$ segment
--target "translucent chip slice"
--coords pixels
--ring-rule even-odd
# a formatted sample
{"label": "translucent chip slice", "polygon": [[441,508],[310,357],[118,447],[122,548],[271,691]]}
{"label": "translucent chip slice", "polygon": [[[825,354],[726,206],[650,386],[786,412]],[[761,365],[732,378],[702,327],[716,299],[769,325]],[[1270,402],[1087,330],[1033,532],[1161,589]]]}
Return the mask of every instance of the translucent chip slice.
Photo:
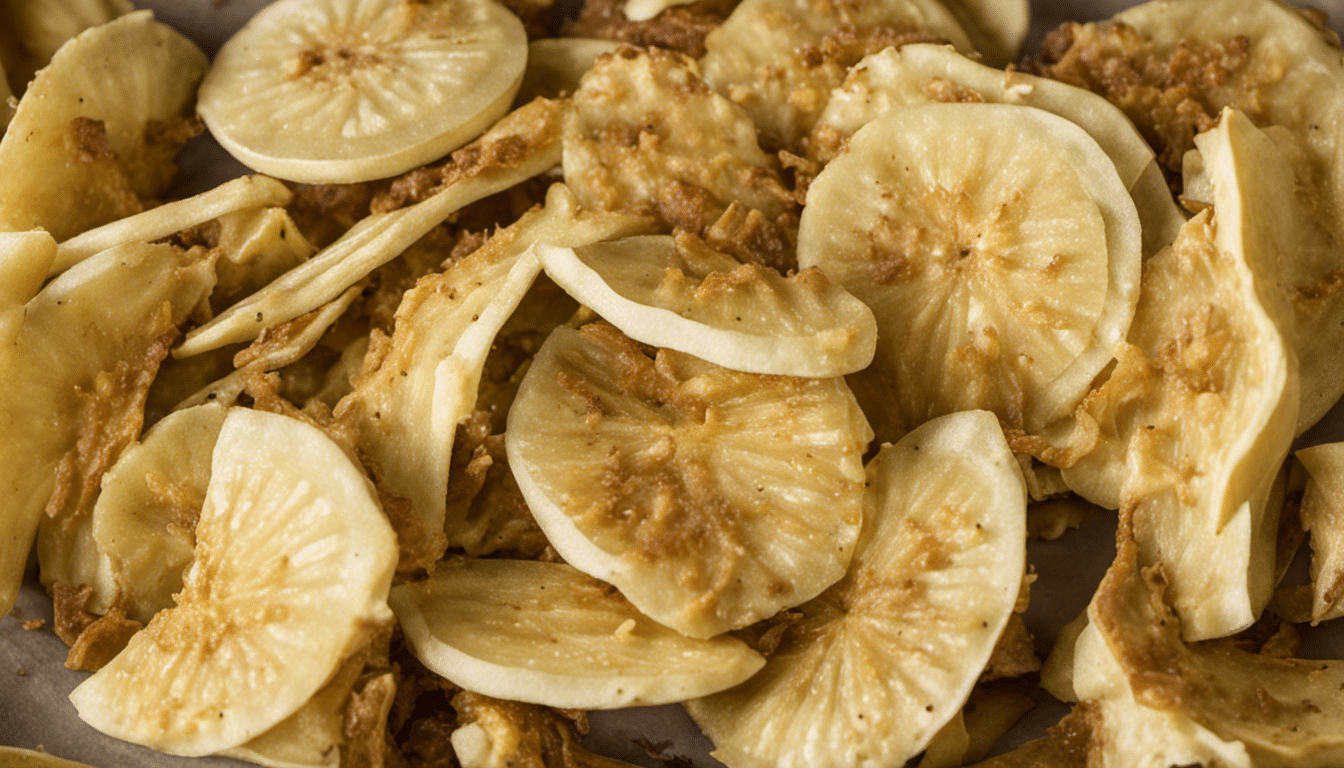
{"label": "translucent chip slice", "polygon": [[1143,254],[1146,258],[1170,243],[1186,219],[1176,204],[1151,148],[1123,111],[1087,89],[1011,69],[1002,71],[977,62],[947,46],[912,43],[897,50],[888,49],[867,56],[852,68],[841,88],[833,92],[812,133],[808,146],[809,157],[824,163],[841,151],[856,130],[879,115],[904,105],[951,101],[978,101],[1032,106],[1059,115],[1083,128],[1114,163],[1117,172],[1133,198],[1143,231]]}
{"label": "translucent chip slice", "polygon": [[856,131],[846,152],[827,165],[810,187],[799,230],[799,266],[817,268],[871,306],[879,324],[874,364],[856,378],[855,388],[881,439],[891,440],[935,416],[971,408],[991,409],[1008,425],[1036,434],[1071,414],[1125,337],[1138,295],[1140,244],[1136,208],[1108,157],[1084,130],[1057,115],[1036,108],[1004,104],[938,103],[897,108]]}
{"label": "translucent chip slice", "polygon": [[714,756],[732,768],[822,768],[861,765],[901,765],[922,751],[942,726],[959,713],[1013,611],[1025,566],[1025,485],[994,415],[982,411],[957,413],[931,421],[893,445],[885,446],[869,466],[869,508],[851,569],[842,581],[797,609],[804,618],[786,631],[781,644],[761,672],[736,689],[688,703],[688,711],[715,743]]}
{"label": "translucent chip slice", "polygon": [[70,697],[82,719],[107,734],[173,754],[198,756],[237,746],[266,731],[298,710],[336,671],[342,660],[362,642],[367,625],[392,618],[385,602],[397,556],[396,540],[361,469],[316,428],[289,417],[237,408],[227,416],[214,451],[211,478],[197,527],[195,559],[174,608],[161,612],[117,657],[74,690]]}
{"label": "translucent chip slice", "polygon": [[213,135],[237,159],[252,168],[282,178],[309,183],[355,182],[390,177],[440,158],[476,137],[508,111],[524,72],[527,39],[521,21],[503,5],[492,0],[435,0],[410,4],[390,0],[281,0],[261,10],[221,48],[201,85],[199,111]]}
{"label": "translucent chip slice", "polygon": [[877,326],[868,307],[843,288],[831,284],[819,270],[811,269],[785,277],[760,265],[744,264],[690,236],[646,236],[571,248],[539,245],[535,252],[549,276],[572,296],[637,341],[688,353],[733,370],[756,373],[818,377],[838,376],[860,370],[872,360]]}
{"label": "translucent chip slice", "polygon": [[614,585],[647,616],[693,637],[707,637],[752,623],[814,596],[845,574],[860,522],[863,478],[861,456],[872,434],[843,380],[774,377],[730,371],[681,353],[661,349],[653,356],[606,323],[592,323],[577,331],[565,327],[552,332],[529,368],[509,414],[506,442],[509,463],[532,512],[555,549],[571,565]]}
{"label": "translucent chip slice", "polygon": [[572,709],[603,709],[671,703],[716,692],[740,683],[764,665],[764,659],[740,640],[727,636],[694,640],[646,618],[613,588],[565,564],[514,560],[457,558],[440,566],[428,580],[394,588],[390,601],[414,652],[430,669],[465,689],[493,697]]}
{"label": "translucent chip slice", "polygon": [[164,193],[176,170],[172,160],[179,148],[193,133],[189,123],[197,85],[207,66],[206,57],[194,44],[168,26],[155,22],[150,11],[139,11],[85,31],[66,44],[28,87],[0,147],[0,227],[16,231],[42,227],[59,241],[118,218],[135,213]]}

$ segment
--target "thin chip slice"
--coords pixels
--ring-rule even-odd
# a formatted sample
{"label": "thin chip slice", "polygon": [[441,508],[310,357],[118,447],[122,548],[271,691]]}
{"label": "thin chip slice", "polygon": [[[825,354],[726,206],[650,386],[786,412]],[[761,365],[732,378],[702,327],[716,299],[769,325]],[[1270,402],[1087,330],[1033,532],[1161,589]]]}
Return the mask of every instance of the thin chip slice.
{"label": "thin chip slice", "polygon": [[530,250],[535,243],[545,241],[578,245],[645,231],[652,223],[646,216],[581,210],[563,185],[552,187],[544,207],[534,209],[443,272],[425,277],[402,297],[389,350],[380,360],[369,360],[356,388],[335,407],[337,420],[352,427],[382,490],[407,499],[429,536],[441,537],[446,528],[454,536],[463,520],[446,518],[446,495],[456,425],[472,414],[486,358],[498,333],[542,269]]}
{"label": "thin chip slice", "polygon": [[1298,209],[1297,220],[1283,246],[1278,279],[1293,307],[1295,318],[1291,338],[1301,365],[1301,399],[1297,427],[1299,433],[1320,419],[1344,393],[1344,378],[1339,375],[1339,351],[1344,348],[1344,294],[1338,289],[1344,254],[1338,244],[1344,237],[1344,163],[1339,162],[1344,125],[1344,67],[1336,34],[1324,26],[1324,18],[1278,0],[1212,0],[1208,2],[1157,0],[1126,9],[1111,21],[1068,28],[1067,41],[1046,64],[1050,75],[1096,89],[1121,106],[1152,143],[1169,174],[1179,174],[1196,135],[1215,126],[1224,107],[1241,110],[1279,146],[1292,177],[1282,195]]}
{"label": "thin chip slice", "polygon": [[0,485],[0,609],[13,608],[39,520],[55,486],[55,468],[77,443],[82,402],[90,397],[99,374],[124,361],[138,359],[167,330],[184,321],[214,285],[213,261],[198,252],[183,252],[169,245],[134,244],[103,252],[65,272],[26,304],[24,322],[0,361]]}
{"label": "thin chip slice", "polygon": [[1084,129],[1106,153],[1133,198],[1143,230],[1143,256],[1148,257],[1170,243],[1186,219],[1177,206],[1151,148],[1122,111],[1089,90],[1011,69],[1001,70],[980,64],[945,45],[913,44],[868,55],[852,68],[842,87],[833,92],[811,136],[808,146],[809,157],[824,164],[841,151],[856,130],[877,116],[899,106],[942,101],[980,101],[1037,107],[1064,117]]}
{"label": "thin chip slice", "polygon": [[35,74],[50,62],[62,45],[85,30],[108,22],[135,9],[128,0],[8,0],[0,11],[0,80],[4,80],[5,69],[9,71],[8,83],[0,83],[0,89],[10,88],[20,96]]}
{"label": "thin chip slice", "polygon": [[689,712],[715,743],[714,756],[732,768],[823,768],[860,765],[901,765],[924,749],[940,728],[960,711],[1013,611],[1025,567],[1025,485],[994,415],[980,410],[937,418],[881,451],[869,466],[869,506],[864,531],[846,578],[799,609],[804,618],[790,628],[763,670],[740,687],[686,704]]}
{"label": "thin chip slice", "polygon": [[891,440],[932,417],[970,408],[991,409],[1008,425],[1036,434],[1069,415],[1125,338],[1138,294],[1140,247],[1136,208],[1108,157],[1084,130],[1057,115],[1031,107],[1002,104],[940,103],[897,108],[865,125],[850,139],[848,151],[829,163],[810,187],[799,230],[799,266],[815,266],[871,306],[878,320],[878,345],[873,365],[856,379],[855,388],[881,439]]}
{"label": "thin chip slice", "polygon": [[1178,711],[1156,709],[1144,706],[1136,700],[1123,669],[1116,661],[1099,631],[1090,622],[1081,632],[1076,647],[1074,678],[1078,694],[1093,711],[1091,739],[1104,765],[1121,765],[1139,768],[1167,768],[1171,766],[1212,765],[1222,768],[1250,768],[1254,765],[1243,745],[1227,742]]}
{"label": "thin chip slice", "polygon": [[1314,624],[1344,615],[1344,562],[1340,561],[1344,553],[1344,443],[1326,443],[1302,449],[1295,454],[1309,474],[1300,512],[1303,530],[1310,533],[1312,556],[1310,569],[1312,585],[1311,620]]}
{"label": "thin chip slice", "polygon": [[606,210],[634,209],[655,211],[669,226],[704,236],[722,219],[744,218],[750,226],[733,254],[786,271],[792,262],[791,244],[796,223],[793,194],[783,182],[778,161],[759,147],[755,125],[746,113],[709,87],[692,59],[664,49],[624,47],[612,54],[600,56],[573,96],[573,107],[564,124],[563,165],[566,182],[583,205]]}
{"label": "thin chip slice", "polygon": [[[351,732],[346,720],[355,721],[358,699],[369,698],[371,704],[389,708],[396,689],[389,672],[370,678],[367,667],[379,665],[372,653],[380,650],[383,654],[393,626],[389,623],[369,625],[361,634],[370,636],[369,640],[343,660],[335,673],[299,710],[267,731],[237,747],[224,750],[221,755],[247,761],[268,768],[338,768],[344,763],[348,765],[359,757],[352,755]],[[384,710],[381,724],[385,727],[388,713]]]}
{"label": "thin chip slice", "polygon": [[1290,314],[1275,286],[1272,267],[1288,216],[1264,216],[1286,206],[1279,183],[1288,166],[1247,161],[1273,156],[1273,145],[1239,113],[1228,111],[1217,130],[1200,136],[1201,154],[1212,169],[1217,193],[1215,205],[1190,221],[1172,246],[1146,262],[1141,298],[1130,337],[1109,380],[1084,402],[1079,419],[1097,425],[1099,439],[1092,451],[1062,471],[1068,485],[1100,505],[1127,509],[1146,564],[1164,561],[1172,582],[1169,595],[1191,640],[1227,635],[1250,625],[1268,601],[1276,575],[1274,561],[1277,514],[1265,504],[1278,469],[1292,439],[1297,404],[1296,361],[1281,326]]}
{"label": "thin chip slice", "polygon": [[173,354],[185,358],[232,343],[254,340],[265,328],[299,317],[336,298],[374,270],[392,260],[462,207],[511,187],[552,168],[560,161],[559,120],[563,109],[558,103],[538,100],[510,114],[479,139],[453,155],[456,173],[449,174],[449,182],[422,202],[389,212],[372,214],[357,223],[337,241],[255,293],[234,304],[207,323],[193,330]]}
{"label": "thin chip slice", "polygon": [[[0,232],[0,350],[10,347],[17,336],[25,315],[25,306],[39,291],[45,278],[45,274],[56,255],[55,240],[43,230],[33,230],[26,232]],[[0,357],[8,353],[0,351]]]}
{"label": "thin chip slice", "polygon": [[292,194],[286,186],[277,180],[254,174],[231,180],[213,189],[184,200],[168,203],[140,213],[122,218],[78,235],[60,243],[57,257],[51,268],[52,274],[56,274],[100,251],[131,242],[152,242],[226,214],[247,208],[266,206],[283,206],[291,200]]}
{"label": "thin chip slice", "polygon": [[70,697],[82,719],[106,734],[173,754],[198,756],[237,746],[262,733],[297,711],[334,674],[342,660],[362,641],[366,625],[392,618],[385,602],[398,553],[395,538],[361,470],[333,442],[314,427],[285,416],[235,408],[226,419],[215,448],[211,478],[197,527],[195,559],[174,608],[161,612],[117,657],[74,690]]}
{"label": "thin chip slice", "polygon": [[859,3],[800,0],[742,0],[724,22],[706,37],[701,65],[707,81],[722,95],[745,110],[756,124],[764,145],[772,149],[791,148],[810,132],[832,89],[840,85],[848,69],[866,54],[887,46],[916,42],[947,42],[966,54],[973,51],[970,39],[949,10],[941,3],[922,0]]}
{"label": "thin chip slice", "polygon": [[182,590],[184,573],[194,558],[196,521],[203,504],[211,473],[211,457],[228,409],[221,405],[207,404],[174,412],[155,425],[138,443],[127,448],[101,480],[101,490],[93,512],[93,538],[100,556],[105,558],[108,578],[95,583],[89,609],[100,614],[115,603],[123,608],[127,617],[146,625],[158,611],[173,607],[173,595]]}
{"label": "thin chip slice", "polygon": [[[1117,560],[1099,587],[1088,614],[1108,654],[1139,707],[1165,715],[1173,722],[1187,721],[1190,730],[1202,729],[1233,750],[1245,751],[1248,765],[1336,766],[1344,759],[1344,729],[1340,715],[1344,705],[1344,665],[1337,661],[1285,658],[1249,653],[1228,644],[1189,644],[1182,640],[1181,620],[1164,599],[1167,580],[1161,565],[1141,569],[1137,548],[1131,543],[1122,543]],[[1088,689],[1080,677],[1077,685],[1081,696]]]}
{"label": "thin chip slice", "polygon": [[171,160],[183,142],[193,134],[189,121],[197,84],[206,69],[206,57],[194,44],[168,26],[155,22],[150,11],[139,11],[87,30],[65,45],[29,86],[0,145],[0,228],[18,230],[43,227],[59,241],[140,210],[165,191],[176,170]]}
{"label": "thin chip slice", "polygon": [[613,588],[565,564],[515,560],[458,558],[442,563],[429,580],[395,587],[389,600],[416,655],[431,670],[467,690],[498,698],[570,709],[603,709],[671,703],[720,691],[742,682],[764,665],[764,659],[740,640],[727,636],[693,639],[646,618]]}
{"label": "thin chip slice", "polygon": [[390,177],[439,158],[469,142],[507,112],[524,72],[527,39],[521,21],[495,0],[433,0],[409,4],[391,0],[281,0],[260,11],[221,48],[201,85],[199,110],[212,134],[232,155],[247,166],[281,178],[308,183],[354,182]]}
{"label": "thin chip slice", "polygon": [[528,370],[509,415],[506,447],[511,468],[531,510],[556,551],[572,566],[614,585],[645,614],[692,637],[707,637],[758,621],[815,596],[845,573],[860,524],[863,476],[861,457],[872,434],[843,380],[772,377],[730,371],[675,351],[660,350],[652,357],[609,324],[591,323],[578,330],[559,328],[550,335]]}
{"label": "thin chip slice", "polygon": [[639,342],[684,352],[730,369],[755,373],[817,377],[837,376],[860,370],[872,360],[877,331],[871,310],[849,292],[831,284],[819,270],[811,269],[785,277],[757,264],[743,264],[731,256],[713,250],[693,236],[647,236],[572,248],[539,245],[535,251],[548,275],[577,300]]}
{"label": "thin chip slice", "polygon": [[617,41],[592,38],[560,37],[532,40],[528,46],[527,68],[516,98],[516,103],[525,103],[537,97],[557,98],[564,94],[573,94],[579,86],[582,76],[588,72],[600,55],[613,52],[622,45]]}
{"label": "thin chip slice", "polygon": [[965,30],[976,50],[991,64],[998,66],[1010,64],[1017,60],[1019,48],[1027,34],[1031,21],[1030,4],[1025,0],[947,0],[946,5]]}

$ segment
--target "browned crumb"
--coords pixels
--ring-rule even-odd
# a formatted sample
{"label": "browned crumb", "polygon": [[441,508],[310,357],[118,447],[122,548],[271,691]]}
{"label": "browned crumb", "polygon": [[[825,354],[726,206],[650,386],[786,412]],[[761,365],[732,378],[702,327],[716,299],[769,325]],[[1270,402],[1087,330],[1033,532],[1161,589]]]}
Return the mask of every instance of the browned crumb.
{"label": "browned crumb", "polygon": [[502,554],[521,559],[535,559],[547,549],[547,540],[532,515],[508,467],[503,434],[491,434],[491,413],[479,410],[457,427],[448,485],[447,520],[461,522],[447,530],[450,546],[474,557]]}
{"label": "browned crumb", "polygon": [[46,622],[44,619],[30,619],[22,623],[22,628],[26,631],[34,631],[40,629],[45,626]]}
{"label": "browned crumb", "polygon": [[607,39],[645,47],[660,47],[684,53],[696,59],[705,54],[704,38],[724,21],[738,0],[702,0],[688,5],[671,7],[646,22],[633,22],[624,13],[624,0],[588,0],[584,5],[579,17],[565,25],[564,32],[567,36]]}
{"label": "browned crumb", "polygon": [[880,25],[861,31],[853,22],[843,21],[825,34],[821,41],[800,51],[805,64],[814,68],[828,61],[838,62],[846,71],[864,57],[881,51],[889,47],[899,48],[908,44],[945,42],[942,38],[927,32],[918,22]]}
{"label": "browned crumb", "polygon": [[1235,36],[1220,42],[1181,41],[1170,54],[1162,55],[1134,29],[1120,22],[1100,24],[1067,23],[1045,37],[1039,57],[1026,63],[1025,69],[1096,92],[1118,106],[1135,124],[1156,151],[1173,190],[1179,192],[1182,158],[1192,148],[1195,134],[1213,128],[1223,107],[1229,105],[1249,109],[1259,101],[1255,92],[1265,84],[1260,76],[1249,71],[1251,43],[1245,36]]}
{"label": "browned crumb", "polygon": [[104,666],[123,650],[133,635],[143,627],[139,622],[126,618],[121,608],[113,607],[103,616],[90,623],[79,635],[71,646],[64,664],[68,669],[83,671],[96,671]]}
{"label": "browned crumb", "polygon": [[147,319],[150,334],[158,334],[137,357],[120,361],[111,369],[95,376],[92,391],[81,392],[77,443],[57,465],[55,489],[46,507],[46,514],[58,523],[63,541],[73,541],[73,531],[91,512],[99,490],[101,478],[124,449],[139,436],[143,423],[146,397],[156,374],[178,333],[172,325],[170,308],[165,304],[156,317]]}
{"label": "browned crumb", "polygon": [[503,765],[545,768],[552,766],[559,768],[618,768],[629,764],[592,754],[580,745],[579,736],[588,730],[584,713],[557,710],[540,706],[500,700],[462,690],[451,699],[458,716],[457,727],[473,724],[485,730],[489,736],[492,750],[501,760]]}
{"label": "browned crumb", "polygon": [[365,682],[361,689],[353,692],[347,706],[343,729],[344,741],[341,764],[350,768],[379,768],[396,764],[395,748],[387,729],[388,718],[396,696],[397,687],[394,672],[385,672]]}
{"label": "browned crumb", "polygon": [[90,163],[100,161],[114,161],[118,158],[108,142],[104,121],[80,116],[71,121],[71,137],[73,144],[74,156],[81,162]]}
{"label": "browned crumb", "polygon": [[53,601],[54,629],[57,636],[68,646],[72,646],[84,630],[99,618],[85,609],[92,595],[92,587],[87,585],[71,586],[58,581],[51,584],[49,588]]}
{"label": "browned crumb", "polygon": [[796,248],[798,217],[790,211],[771,221],[758,210],[747,208],[734,202],[702,233],[706,243],[719,251],[732,255],[744,263],[753,263],[768,267],[783,275],[797,270]]}
{"label": "browned crumb", "polygon": [[1020,615],[1013,614],[996,644],[984,671],[979,680],[985,682],[999,679],[1017,677],[1040,670],[1042,661],[1035,655],[1034,640]]}
{"label": "browned crumb", "polygon": [[790,628],[805,618],[802,612],[794,610],[785,610],[765,620],[733,633],[739,639],[748,644],[751,648],[767,658],[773,655],[785,638]]}
{"label": "browned crumb", "polygon": [[294,196],[286,209],[302,233],[317,247],[324,247],[335,241],[347,230],[370,213],[370,203],[379,190],[386,187],[385,182],[363,182],[350,184],[293,185]]}
{"label": "browned crumb", "polygon": [[927,97],[935,101],[947,103],[979,103],[984,101],[980,93],[969,88],[942,77],[934,77],[924,84],[922,90]]}

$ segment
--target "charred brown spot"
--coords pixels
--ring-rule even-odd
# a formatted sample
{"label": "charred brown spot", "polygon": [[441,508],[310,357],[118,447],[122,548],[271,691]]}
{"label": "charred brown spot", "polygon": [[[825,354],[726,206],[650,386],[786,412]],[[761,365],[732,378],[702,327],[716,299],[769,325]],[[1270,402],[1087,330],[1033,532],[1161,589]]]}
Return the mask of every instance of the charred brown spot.
{"label": "charred brown spot", "polygon": [[564,34],[568,36],[589,37],[619,41],[642,47],[667,49],[699,59],[705,52],[704,38],[722,23],[735,4],[735,0],[700,0],[689,5],[669,7],[649,21],[634,22],[624,15],[624,0],[590,0],[584,3],[579,16],[565,25]]}
{"label": "charred brown spot", "polygon": [[117,157],[108,140],[104,121],[81,116],[73,119],[70,125],[70,137],[73,144],[72,148],[76,157],[83,162],[115,162]]}

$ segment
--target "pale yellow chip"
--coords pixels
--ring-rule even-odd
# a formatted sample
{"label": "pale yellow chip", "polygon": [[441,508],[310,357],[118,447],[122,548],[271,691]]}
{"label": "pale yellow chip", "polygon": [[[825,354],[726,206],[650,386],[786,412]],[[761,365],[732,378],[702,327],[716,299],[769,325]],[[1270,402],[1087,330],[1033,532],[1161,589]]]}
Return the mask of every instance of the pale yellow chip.
{"label": "pale yellow chip", "polygon": [[509,415],[506,441],[509,463],[528,504],[555,550],[571,565],[614,585],[647,616],[693,637],[708,637],[756,622],[815,596],[845,574],[858,531],[863,493],[862,455],[872,434],[843,380],[765,376],[731,371],[667,349],[652,357],[605,322],[577,329],[561,328],[551,333],[529,368]]}
{"label": "pale yellow chip", "polygon": [[961,25],[943,4],[926,0],[898,0],[876,3],[817,3],[810,0],[742,0],[720,26],[707,35],[701,64],[707,81],[720,93],[747,112],[762,135],[762,142],[772,149],[797,149],[796,143],[810,132],[832,89],[840,85],[847,70],[865,54],[864,45],[855,45],[845,37],[875,35],[895,45],[910,42],[947,42],[966,54],[974,49]]}
{"label": "pale yellow chip", "polygon": [[[135,244],[103,252],[60,275],[25,305],[24,320],[12,344],[0,359],[0,493],[0,608],[12,608],[42,512],[54,490],[56,465],[77,443],[82,390],[92,391],[98,373],[113,369],[119,361],[137,361],[160,334],[171,331],[206,297],[215,280],[211,261],[166,245]],[[91,551],[91,541],[73,541],[60,536],[59,550],[48,562],[49,575],[71,585],[87,582],[78,575],[92,570],[95,563],[79,553]]]}
{"label": "pale yellow chip", "polygon": [[684,352],[733,370],[755,373],[816,377],[839,376],[859,370],[871,363],[878,330],[871,310],[846,290],[831,283],[819,270],[812,269],[786,276],[756,264],[744,264],[693,237],[645,236],[570,248],[539,244],[535,252],[548,274],[573,297],[639,342]]}
{"label": "pale yellow chip", "polygon": [[281,0],[262,9],[219,50],[201,86],[199,111],[214,137],[236,158],[249,167],[281,178],[308,183],[345,183],[391,177],[441,157],[472,140],[508,111],[522,78],[527,55],[527,39],[522,23],[509,9],[494,0],[434,0],[409,5],[392,0]]}
{"label": "pale yellow chip", "polygon": [[974,407],[993,411],[1008,425],[1037,435],[1072,412],[1125,337],[1138,295],[1140,248],[1136,210],[1108,157],[1084,130],[1057,115],[1030,107],[1002,104],[936,103],[897,108],[863,126],[850,140],[846,152],[830,162],[811,185],[799,228],[799,266],[816,268],[869,304],[878,320],[878,344],[873,365],[855,378],[855,388],[881,439],[890,440],[936,416]]}
{"label": "pale yellow chip", "polygon": [[1181,614],[1188,640],[1223,636],[1250,626],[1268,601],[1276,575],[1274,563],[1277,511],[1266,508],[1271,486],[1292,439],[1297,405],[1297,361],[1281,327],[1288,312],[1273,282],[1278,229],[1286,220],[1259,215],[1282,204],[1278,182],[1287,166],[1247,161],[1262,154],[1243,151],[1248,146],[1273,151],[1266,138],[1238,113],[1227,112],[1217,130],[1200,136],[1201,153],[1215,170],[1216,204],[1187,223],[1174,245],[1146,262],[1142,291],[1131,334],[1108,381],[1088,397],[1079,414],[1080,423],[1094,425],[1098,436],[1092,451],[1062,471],[1065,482],[1098,505],[1126,508],[1146,562],[1165,561],[1172,582],[1169,598]]}
{"label": "pale yellow chip", "polygon": [[333,676],[343,659],[364,641],[367,625],[392,618],[386,601],[397,556],[396,540],[361,469],[316,428],[290,417],[236,408],[226,418],[214,450],[206,500],[197,525],[195,558],[173,608],[161,612],[109,663],[75,689],[70,696],[81,719],[106,734],[173,754],[199,756],[234,747],[262,734],[301,708]]}
{"label": "pale yellow chip", "polygon": [[390,600],[413,651],[428,668],[465,689],[493,697],[570,709],[606,709],[677,702],[730,688],[757,672],[765,660],[741,641],[726,635],[709,639],[692,639],[647,618],[611,587],[565,564],[503,559],[451,559],[441,563],[429,580],[395,587]]}
{"label": "pale yellow chip", "polygon": [[83,32],[65,45],[29,86],[0,145],[0,228],[14,230],[44,228],[60,242],[84,231],[141,210],[145,202],[163,194],[176,171],[172,157],[189,135],[185,122],[191,116],[196,87],[207,66],[205,55],[190,41],[167,26],[154,21],[151,11],[138,11]]}
{"label": "pale yellow chip", "polygon": [[715,743],[714,756],[732,768],[822,768],[861,765],[901,765],[922,751],[963,706],[1014,609],[1025,566],[1025,486],[994,415],[980,410],[939,417],[880,451],[868,468],[869,484],[865,528],[847,576],[835,586],[797,609],[802,615],[760,673],[739,688],[688,703],[689,712]]}

